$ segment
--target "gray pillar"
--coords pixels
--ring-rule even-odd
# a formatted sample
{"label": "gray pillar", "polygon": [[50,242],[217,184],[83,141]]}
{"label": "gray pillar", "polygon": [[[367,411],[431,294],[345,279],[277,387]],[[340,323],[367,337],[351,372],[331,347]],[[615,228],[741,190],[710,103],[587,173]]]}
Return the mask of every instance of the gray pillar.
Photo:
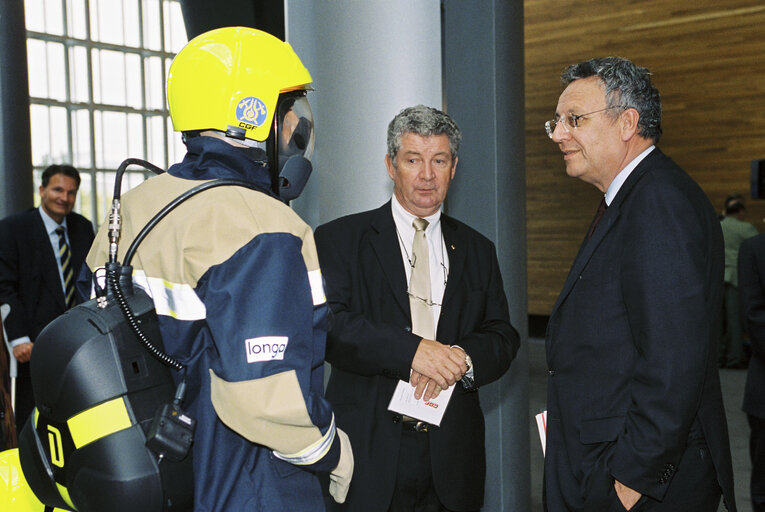
{"label": "gray pillar", "polygon": [[0,218],[32,206],[34,197],[30,133],[29,99],[24,0],[6,0],[0,3],[0,71],[0,150]]}
{"label": "gray pillar", "polygon": [[459,165],[446,206],[448,213],[476,228],[496,243],[513,323],[522,334],[522,349],[505,378],[480,391],[486,419],[487,477],[484,511],[530,511],[530,487],[526,297],[523,49],[522,0],[498,0],[483,2],[400,0],[381,2],[288,0],[285,13],[287,38],[311,73],[316,90],[309,95],[316,120],[317,138],[313,175],[303,195],[292,204],[296,211],[314,227],[340,216],[376,207],[389,199],[393,188],[383,163],[387,123],[403,107],[419,103],[443,108],[456,118],[464,133]]}
{"label": "gray pillar", "polygon": [[440,1],[436,0],[394,0],[383,2],[348,0],[317,2],[309,0],[289,0],[285,14],[288,40],[312,75],[315,91],[309,95],[316,123],[317,137],[313,175],[304,194],[292,206],[312,226],[349,214],[378,207],[390,198],[393,186],[384,166],[387,123],[404,107],[419,103],[440,107],[442,102]]}
{"label": "gray pillar", "polygon": [[525,202],[523,0],[497,0],[477,2],[444,0],[444,85],[446,109],[459,123],[463,131],[463,141],[457,173],[447,201],[448,213],[470,225],[495,242],[510,309],[511,321],[521,335],[521,349],[509,372],[499,381],[480,390],[482,406],[486,417],[487,476],[484,511],[530,511],[530,472],[528,392]]}

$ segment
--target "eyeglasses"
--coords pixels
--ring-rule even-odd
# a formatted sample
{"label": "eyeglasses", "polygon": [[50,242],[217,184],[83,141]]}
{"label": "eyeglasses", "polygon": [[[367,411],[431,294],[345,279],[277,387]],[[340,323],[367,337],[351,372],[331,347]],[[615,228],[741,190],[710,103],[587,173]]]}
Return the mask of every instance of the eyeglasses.
{"label": "eyeglasses", "polygon": [[554,132],[558,125],[561,125],[566,132],[570,132],[569,128],[575,129],[578,128],[579,120],[591,115],[615,108],[627,108],[626,106],[621,105],[617,106],[613,106],[583,114],[576,114],[570,113],[557,119],[549,120],[545,122],[545,129],[549,138],[552,139]]}
{"label": "eyeglasses", "polygon": [[410,292],[411,291],[407,290],[407,295],[412,298],[420,301],[424,303],[426,306],[431,307],[436,306],[440,307],[443,305],[440,303],[434,302],[430,299],[423,298]]}

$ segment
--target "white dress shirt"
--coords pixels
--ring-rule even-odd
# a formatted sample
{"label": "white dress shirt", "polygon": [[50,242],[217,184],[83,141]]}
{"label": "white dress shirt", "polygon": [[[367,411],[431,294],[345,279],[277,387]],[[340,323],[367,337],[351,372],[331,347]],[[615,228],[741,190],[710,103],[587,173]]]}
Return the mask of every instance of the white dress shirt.
{"label": "white dress shirt", "polygon": [[65,227],[64,235],[66,242],[69,247],[71,253],[71,244],[68,235],[68,229],[65,216],[61,224],[59,224],[45,212],[41,205],[38,209],[41,216],[52,247],[53,253],[58,265],[59,277],[60,277],[62,289],[66,296],[66,290],[59,252],[59,237],[55,230],[60,226]]}
{"label": "white dress shirt", "polygon": [[611,183],[608,188],[605,195],[606,204],[610,206],[611,203],[621,187],[635,168],[656,146],[652,145],[636,157],[620,171]]}

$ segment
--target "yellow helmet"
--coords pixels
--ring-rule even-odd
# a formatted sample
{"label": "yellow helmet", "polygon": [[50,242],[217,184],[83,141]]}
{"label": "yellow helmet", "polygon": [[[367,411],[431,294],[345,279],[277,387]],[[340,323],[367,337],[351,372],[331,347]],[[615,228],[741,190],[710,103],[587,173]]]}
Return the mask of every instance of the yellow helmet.
{"label": "yellow helmet", "polygon": [[[18,449],[17,448],[0,452],[0,510],[7,512],[43,512],[46,506],[35,496],[26,480],[21,468]],[[55,508],[55,512],[61,509]]]}
{"label": "yellow helmet", "polygon": [[291,91],[308,90],[312,78],[289,44],[265,32],[245,27],[226,27],[209,31],[194,38],[177,54],[170,67],[167,85],[168,100],[171,118],[176,132],[217,130],[235,138],[264,142],[270,134],[280,94]]}

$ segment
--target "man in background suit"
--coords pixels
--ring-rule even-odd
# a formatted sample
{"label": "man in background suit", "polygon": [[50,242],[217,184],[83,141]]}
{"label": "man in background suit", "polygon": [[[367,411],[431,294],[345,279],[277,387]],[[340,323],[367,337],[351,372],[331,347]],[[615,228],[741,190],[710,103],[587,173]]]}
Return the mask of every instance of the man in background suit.
{"label": "man in background suit", "polygon": [[740,245],[746,239],[758,234],[757,228],[752,224],[743,220],[746,214],[746,210],[743,198],[736,198],[725,200],[724,216],[720,221],[723,235],[725,260],[723,312],[722,321],[723,328],[720,341],[719,358],[718,363],[720,368],[731,368],[735,369],[746,368],[747,364],[747,356],[744,350],[744,341],[742,323],[742,316],[739,298],[738,259]]}
{"label": "man in background suit", "polygon": [[729,442],[717,368],[717,348],[723,277],[723,241],[717,216],[703,191],[675,163],[654,146],[660,136],[661,107],[659,93],[651,83],[649,71],[620,57],[587,60],[567,68],[562,75],[563,90],[553,120],[546,123],[547,133],[563,152],[567,174],[593,185],[605,195],[550,316],[546,339],[548,369],[548,422],[545,468],[545,503],[547,511],[605,511],[717,512],[721,493],[729,511],[735,511]]}
{"label": "man in background suit", "polygon": [[[354,448],[355,474],[345,505],[336,509],[369,512],[479,510],[483,502],[485,469],[484,420],[476,389],[499,378],[507,370],[519,346],[519,336],[511,325],[494,245],[475,230],[440,212],[456,168],[461,133],[451,117],[438,110],[420,105],[402,110],[389,124],[386,166],[394,185],[393,199],[377,209],[344,217],[317,228],[315,237],[334,321],[328,336],[326,360],[333,365],[326,394],[334,408],[338,426],[346,431]],[[415,387],[415,398],[427,401],[449,386],[456,386],[438,428],[387,410],[397,384],[403,379]],[[429,292],[413,292],[412,275],[425,263],[430,279]],[[412,311],[425,306],[430,332],[415,324]],[[416,236],[425,236],[428,249],[425,257],[415,258],[413,245]]]}
{"label": "man in background suit", "polygon": [[739,288],[742,310],[744,315],[746,330],[749,335],[752,350],[746,381],[742,408],[746,412],[750,428],[749,448],[752,467],[750,485],[753,512],[765,512],[765,234],[760,234],[742,241],[738,257]]}
{"label": "man in background suit", "polygon": [[[15,419],[18,432],[34,407],[29,369],[29,365],[33,344],[40,331],[52,320],[80,301],[74,287],[74,282],[94,238],[93,226],[86,218],[72,211],[80,183],[79,173],[74,167],[67,165],[51,165],[42,173],[42,183],[39,189],[41,203],[39,207],[9,216],[0,221],[0,304],[7,303],[12,307],[4,325],[13,349],[13,354],[19,362],[18,371]],[[65,269],[71,270],[71,275],[64,277]],[[61,237],[67,245],[62,249]]]}

